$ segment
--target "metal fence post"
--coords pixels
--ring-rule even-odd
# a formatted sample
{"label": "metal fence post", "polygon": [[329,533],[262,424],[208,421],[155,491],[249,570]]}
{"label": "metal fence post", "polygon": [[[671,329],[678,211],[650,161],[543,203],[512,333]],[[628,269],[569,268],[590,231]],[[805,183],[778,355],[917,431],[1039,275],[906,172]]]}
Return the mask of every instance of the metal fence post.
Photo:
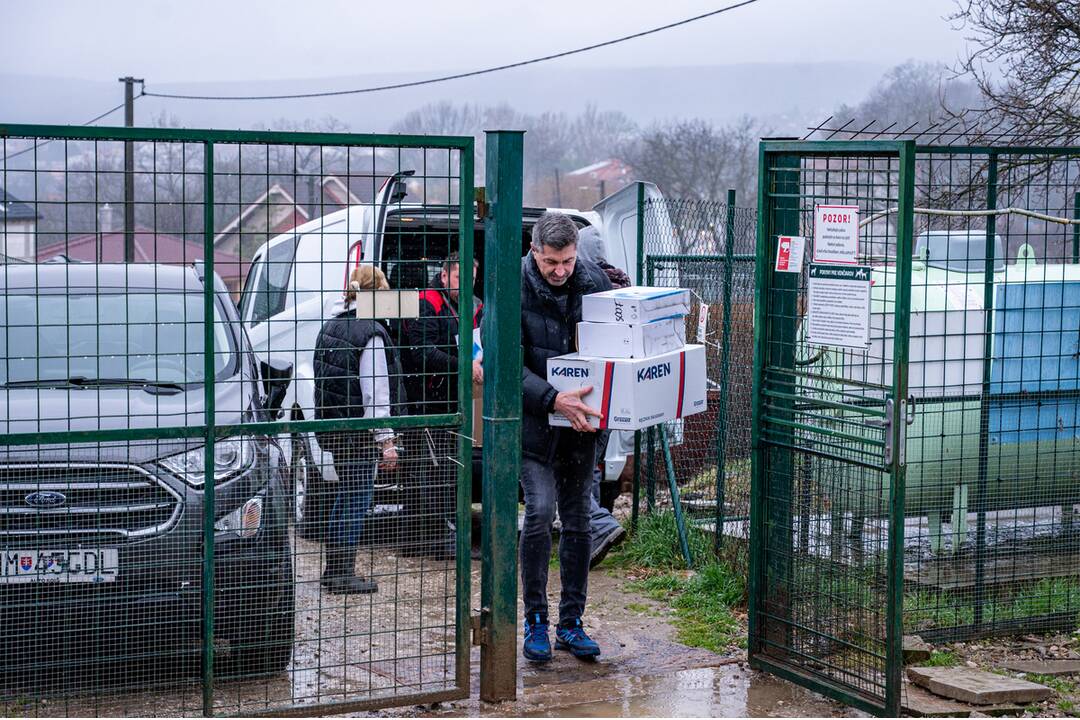
{"label": "metal fence post", "polygon": [[[977,514],[972,623],[977,629],[983,622],[985,595],[986,525],[986,498],[990,455],[989,426],[993,345],[994,294],[995,282],[994,274],[995,256],[996,215],[990,214],[986,218],[983,287],[984,324],[980,414],[979,427],[978,471],[974,505]],[[986,201],[986,210],[997,209],[998,156],[992,152],[988,159]],[[964,539],[956,535],[954,552],[958,552]],[[953,527],[961,526],[959,518],[953,517]]]}
{"label": "metal fence post", "polygon": [[216,391],[215,382],[216,378],[214,344],[215,297],[214,292],[214,144],[207,141],[204,145],[204,194],[203,198],[204,240],[204,275],[203,279],[204,311],[204,376],[205,470],[203,487],[204,497],[202,522],[203,538],[202,611],[202,713],[206,718],[213,715],[214,650],[214,598],[215,476],[214,460],[215,434],[214,422]]}
{"label": "metal fence post", "polygon": [[488,131],[486,143],[486,183],[491,206],[485,225],[485,316],[482,332],[485,377],[484,388],[483,501],[481,607],[481,629],[484,639],[481,649],[480,698],[489,702],[516,698],[517,636],[517,494],[520,470],[521,395],[520,308],[522,207],[523,131]]}
{"label": "metal fence post", "polygon": [[[643,182],[637,182],[637,214],[636,243],[637,253],[634,282],[640,285],[640,280],[643,274],[644,258],[644,201],[645,191]],[[631,520],[631,528],[636,529],[638,521],[641,485],[641,430],[636,430],[634,434],[633,501]]]}
{"label": "metal fence post", "polygon": [[[726,426],[730,348],[731,320],[731,291],[734,257],[734,245],[736,189],[729,189],[727,193],[727,202],[725,222],[725,236],[726,240],[722,295],[723,313],[720,352],[720,391],[718,396],[716,446],[717,470],[714,551],[719,554],[723,545],[724,512],[726,481]],[[700,342],[706,341],[701,337]]]}

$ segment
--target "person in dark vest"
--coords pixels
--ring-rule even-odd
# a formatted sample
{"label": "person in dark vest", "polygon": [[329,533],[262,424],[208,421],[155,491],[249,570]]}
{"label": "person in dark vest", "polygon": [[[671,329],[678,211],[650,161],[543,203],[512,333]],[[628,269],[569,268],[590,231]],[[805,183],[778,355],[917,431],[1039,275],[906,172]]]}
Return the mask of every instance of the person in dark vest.
{"label": "person in dark vest", "polygon": [[[459,333],[466,332],[471,339],[473,328],[479,327],[483,305],[476,301],[473,308],[463,313],[459,307],[460,260],[457,251],[449,254],[442,266],[436,287],[422,291],[419,298],[419,317],[406,323],[408,348],[405,353],[407,375],[406,382],[411,414],[457,413]],[[416,463],[428,462],[437,467],[410,473],[416,483],[409,491],[407,501],[408,545],[403,549],[441,560],[454,560],[456,545],[455,506],[456,473],[444,471],[457,467],[444,456],[456,454],[456,436],[443,429],[424,429],[415,456]],[[482,366],[476,360],[470,370],[474,384],[482,382]],[[472,322],[462,323],[459,318],[462,314]],[[474,278],[477,265],[474,260]]]}
{"label": "person in dark vest", "polygon": [[[547,381],[547,359],[574,351],[575,329],[582,316],[582,296],[612,288],[609,278],[592,262],[577,258],[578,229],[572,219],[561,213],[547,212],[539,217],[532,231],[531,251],[522,258],[521,309],[523,360],[522,450],[521,483],[525,498],[525,515],[520,542],[521,581],[525,613],[523,654],[528,660],[539,663],[551,660],[548,620],[547,578],[551,552],[551,530],[556,508],[561,520],[559,564],[562,583],[556,646],[584,660],[600,655],[600,647],[586,633],[581,620],[585,609],[590,558],[589,510],[596,451],[596,433],[589,423],[589,416],[601,415],[583,400],[593,389],[589,387],[558,393]],[[551,427],[548,415],[558,412],[571,422],[571,428]]]}
{"label": "person in dark vest", "polygon": [[[357,318],[354,306],[358,292],[389,288],[383,271],[367,263],[353,270],[349,288],[319,332],[314,355],[316,419],[369,418],[387,418],[396,413],[405,399],[400,384],[401,370],[386,327],[378,320]],[[376,471],[391,472],[397,468],[398,452],[393,429],[325,431],[319,433],[320,445],[330,451],[339,480],[339,486],[331,509],[325,540],[326,565],[321,580],[322,586],[331,593],[372,593],[377,591],[377,583],[356,574],[355,567],[359,540],[371,508]]]}

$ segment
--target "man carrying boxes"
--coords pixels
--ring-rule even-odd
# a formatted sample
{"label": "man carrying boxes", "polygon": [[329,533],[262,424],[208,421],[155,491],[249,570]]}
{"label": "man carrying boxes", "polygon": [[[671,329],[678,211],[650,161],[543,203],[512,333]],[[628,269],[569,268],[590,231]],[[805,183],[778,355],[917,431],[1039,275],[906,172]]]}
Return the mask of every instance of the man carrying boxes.
{"label": "man carrying boxes", "polygon": [[[586,383],[560,392],[549,382],[548,361],[571,351],[575,327],[581,321],[583,297],[612,288],[607,276],[592,262],[577,260],[577,227],[568,216],[547,211],[533,226],[531,250],[522,260],[522,341],[524,354],[521,482],[525,498],[525,515],[520,544],[521,581],[525,611],[524,656],[534,662],[548,662],[552,656],[548,628],[547,576],[551,552],[551,528],[557,506],[562,526],[559,549],[562,586],[556,646],[586,660],[600,655],[600,647],[583,631],[582,616],[585,608],[590,557],[589,502],[596,453],[595,426],[588,420],[601,414],[581,400],[592,391]],[[552,427],[547,420],[552,412],[565,419],[567,428]]]}

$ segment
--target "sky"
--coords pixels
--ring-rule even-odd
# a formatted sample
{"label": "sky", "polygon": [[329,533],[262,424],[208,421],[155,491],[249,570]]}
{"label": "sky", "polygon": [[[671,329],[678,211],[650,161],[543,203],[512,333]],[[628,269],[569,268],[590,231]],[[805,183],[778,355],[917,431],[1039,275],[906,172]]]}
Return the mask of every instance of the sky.
{"label": "sky", "polygon": [[[158,0],[51,0],[44,2],[2,1],[5,32],[0,48],[0,73],[105,80],[127,75],[146,78],[146,88],[167,91],[169,83],[320,78],[401,71],[442,73],[513,62],[601,41],[721,8],[734,0],[679,0],[659,3],[640,0],[509,0],[502,2],[427,0],[384,2],[373,0],[187,0],[181,3]],[[909,59],[953,62],[964,50],[964,35],[944,19],[955,7],[954,0],[759,0],[755,4],[649,37],[554,62],[570,68],[713,65],[754,62],[807,62],[852,61],[891,65]]]}

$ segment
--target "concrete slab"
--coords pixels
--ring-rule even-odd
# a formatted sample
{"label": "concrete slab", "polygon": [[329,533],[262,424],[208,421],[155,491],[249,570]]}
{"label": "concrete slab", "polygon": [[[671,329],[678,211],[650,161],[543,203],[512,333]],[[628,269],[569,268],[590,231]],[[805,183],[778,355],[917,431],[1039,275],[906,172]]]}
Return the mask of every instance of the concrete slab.
{"label": "concrete slab", "polygon": [[905,635],[903,638],[903,660],[905,665],[923,662],[930,658],[932,649],[922,638],[917,635]]}
{"label": "concrete slab", "polygon": [[1080,674],[1080,660],[1070,659],[1063,659],[1059,660],[1045,660],[1011,661],[1003,664],[1003,668],[1016,672],[1054,676]]}
{"label": "concrete slab", "polygon": [[1048,687],[1027,681],[973,669],[960,667],[910,667],[907,674],[912,681],[938,695],[976,705],[989,705],[1007,703],[1023,704],[1045,700],[1052,695],[1052,690]]}
{"label": "concrete slab", "polygon": [[1004,704],[975,707],[969,704],[939,696],[911,683],[905,685],[902,706],[903,714],[918,717],[966,717],[989,716],[1013,716],[1023,714],[1025,707],[1021,705]]}

